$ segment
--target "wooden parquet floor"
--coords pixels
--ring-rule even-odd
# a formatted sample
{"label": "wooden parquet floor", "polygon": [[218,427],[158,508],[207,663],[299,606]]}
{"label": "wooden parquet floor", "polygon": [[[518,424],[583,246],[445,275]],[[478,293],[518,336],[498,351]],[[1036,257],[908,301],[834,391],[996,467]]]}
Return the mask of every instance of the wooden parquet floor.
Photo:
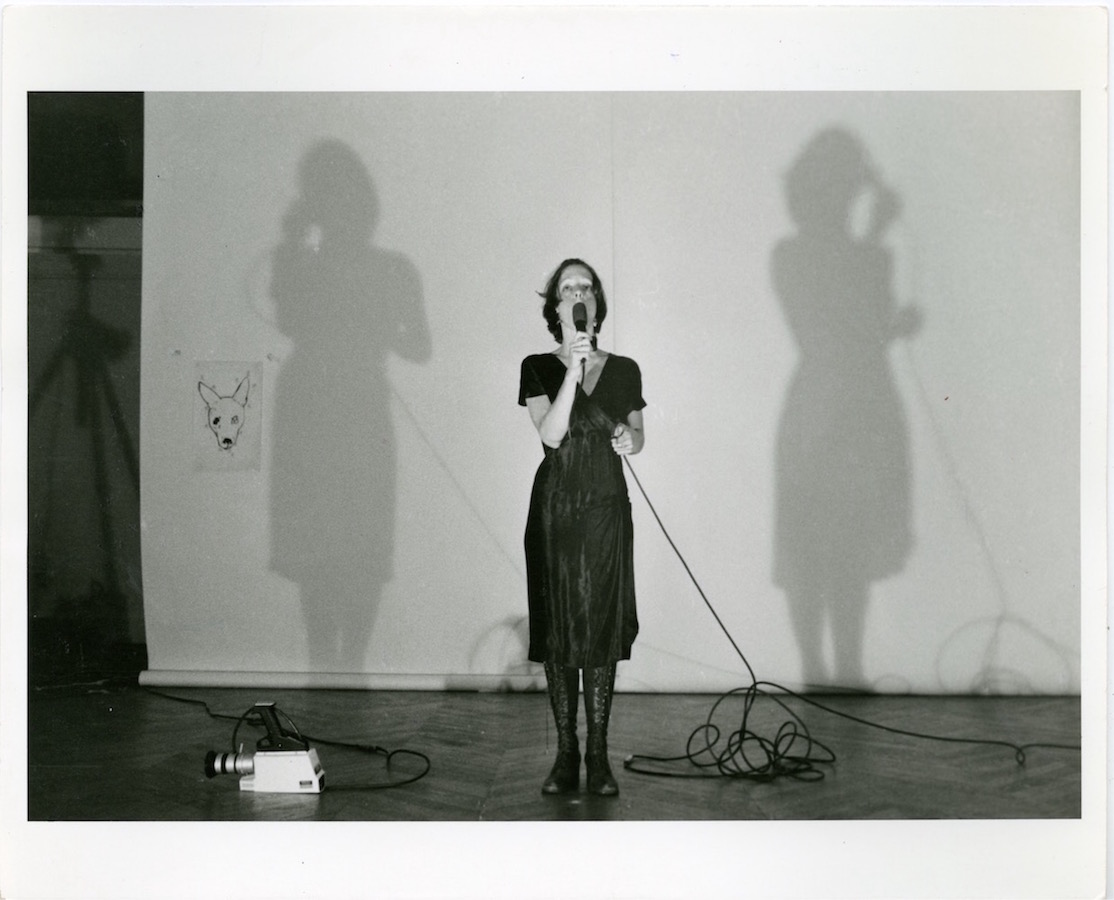
{"label": "wooden parquet floor", "polygon": [[[615,697],[610,735],[611,760],[622,792],[618,798],[598,798],[582,793],[558,797],[542,796],[539,789],[552,761],[555,738],[544,693],[293,691],[169,689],[164,693],[202,702],[227,719],[211,718],[200,704],[175,701],[139,687],[91,687],[33,691],[28,706],[28,818],[32,821],[198,821],[313,820],[346,821],[754,820],[1078,818],[1082,813],[1079,751],[1033,748],[1020,766],[1009,748],[919,740],[867,727],[790,698],[786,701],[836,757],[819,781],[660,777],[624,770],[625,757],[683,755],[690,734],[705,722],[717,697],[706,695],[620,694]],[[1079,698],[988,698],[829,696],[815,699],[833,709],[900,729],[956,737],[1079,745]],[[236,775],[204,777],[205,752],[230,750],[234,720],[258,701],[271,701],[311,738],[417,751],[430,759],[429,774],[412,784],[384,790],[384,785],[419,773],[423,764],[416,756],[397,754],[389,767],[381,757],[317,742],[327,784],[320,796],[240,792]],[[768,700],[759,700],[752,719],[771,739],[786,715]],[[721,706],[716,720],[726,735],[739,726],[743,701],[732,698]],[[261,732],[243,727],[239,733],[250,749]],[[691,775],[698,769],[682,762],[670,770]]]}

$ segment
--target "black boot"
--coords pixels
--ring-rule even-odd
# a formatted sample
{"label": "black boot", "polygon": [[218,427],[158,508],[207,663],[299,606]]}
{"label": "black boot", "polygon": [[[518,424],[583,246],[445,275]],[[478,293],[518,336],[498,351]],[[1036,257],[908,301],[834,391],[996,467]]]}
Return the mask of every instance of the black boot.
{"label": "black boot", "polygon": [[619,791],[610,767],[607,754],[607,733],[616,669],[613,663],[602,667],[584,669],[584,690],[588,732],[585,757],[587,773],[587,788],[590,793],[606,796],[618,795]]}
{"label": "black boot", "polygon": [[547,662],[544,664],[549,695],[557,731],[557,756],[551,771],[542,786],[542,793],[553,794],[572,792],[578,790],[581,758],[577,736],[577,720],[579,689],[579,670]]}

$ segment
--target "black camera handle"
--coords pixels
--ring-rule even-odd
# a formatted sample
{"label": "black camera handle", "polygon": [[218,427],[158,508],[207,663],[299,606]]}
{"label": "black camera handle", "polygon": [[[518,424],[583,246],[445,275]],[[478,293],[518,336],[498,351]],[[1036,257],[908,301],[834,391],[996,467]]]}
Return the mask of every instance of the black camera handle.
{"label": "black camera handle", "polygon": [[263,751],[303,751],[308,749],[308,742],[299,735],[284,728],[279,721],[277,708],[273,702],[259,702],[254,705],[254,712],[259,715],[268,734],[257,741],[257,749]]}

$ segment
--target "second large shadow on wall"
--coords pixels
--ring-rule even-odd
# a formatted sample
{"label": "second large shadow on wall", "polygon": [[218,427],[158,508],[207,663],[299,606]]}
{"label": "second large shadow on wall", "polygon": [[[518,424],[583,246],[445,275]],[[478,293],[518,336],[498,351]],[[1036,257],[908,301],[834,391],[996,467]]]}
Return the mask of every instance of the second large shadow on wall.
{"label": "second large shadow on wall", "polygon": [[[784,590],[801,655],[805,688],[864,689],[863,641],[871,583],[902,571],[912,545],[911,480],[906,419],[889,363],[888,349],[894,340],[915,334],[921,323],[917,309],[897,307],[892,290],[892,258],[882,239],[900,210],[897,194],[878,179],[858,138],[840,128],[822,130],[808,143],[787,173],[784,186],[787,204],[797,230],[774,247],[771,264],[774,287],[798,350],[798,361],[782,410],[776,452],[774,582]],[[868,222],[859,230],[852,228],[853,214],[865,197],[869,204]],[[831,664],[825,661],[830,638]]]}
{"label": "second large shadow on wall", "polygon": [[391,579],[396,520],[398,456],[386,364],[391,354],[415,362],[427,362],[432,349],[419,273],[404,255],[375,246],[372,239],[380,211],[375,185],[359,156],[343,142],[328,139],[315,145],[299,162],[297,198],[284,215],[282,240],[273,253],[271,286],[275,323],[294,346],[281,368],[275,390],[270,488],[272,569],[299,585],[313,672],[361,672],[367,667],[366,655],[383,589]]}

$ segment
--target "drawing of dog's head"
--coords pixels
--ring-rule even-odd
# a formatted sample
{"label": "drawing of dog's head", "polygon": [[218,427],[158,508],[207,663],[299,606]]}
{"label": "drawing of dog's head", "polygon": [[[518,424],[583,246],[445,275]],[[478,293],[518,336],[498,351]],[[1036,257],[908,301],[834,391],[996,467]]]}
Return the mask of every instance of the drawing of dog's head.
{"label": "drawing of dog's head", "polygon": [[198,390],[207,407],[208,425],[215,435],[219,449],[228,450],[235,446],[237,440],[244,422],[249,386],[249,377],[245,376],[231,396],[222,396],[212,387],[202,382],[198,382]]}

